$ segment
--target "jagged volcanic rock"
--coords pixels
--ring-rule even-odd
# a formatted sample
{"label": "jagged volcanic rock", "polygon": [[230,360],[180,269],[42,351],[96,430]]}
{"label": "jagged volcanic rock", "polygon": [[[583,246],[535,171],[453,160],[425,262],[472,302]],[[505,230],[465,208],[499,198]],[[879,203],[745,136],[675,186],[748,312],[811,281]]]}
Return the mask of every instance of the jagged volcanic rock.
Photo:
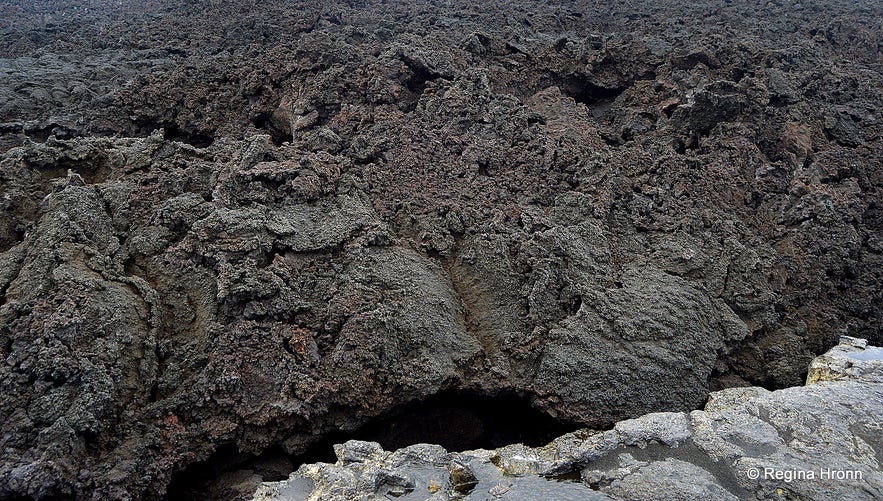
{"label": "jagged volcanic rock", "polygon": [[0,400],[0,498],[161,499],[175,476],[228,450],[234,458],[277,449],[294,458],[332,432],[351,431],[372,419],[442,392],[523,396],[537,409],[572,425],[603,427],[650,412],[685,412],[701,406],[711,390],[756,385],[774,389],[800,384],[810,361],[846,333],[880,344],[883,315],[883,145],[880,2],[667,2],[281,1],[2,1],[0,7]]}

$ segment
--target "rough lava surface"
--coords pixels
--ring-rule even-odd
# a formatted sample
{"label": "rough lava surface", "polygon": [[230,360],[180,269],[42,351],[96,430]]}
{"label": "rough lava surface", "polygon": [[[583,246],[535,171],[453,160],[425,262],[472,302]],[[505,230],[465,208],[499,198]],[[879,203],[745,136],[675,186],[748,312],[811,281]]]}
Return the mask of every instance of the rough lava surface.
{"label": "rough lava surface", "polygon": [[802,384],[808,363],[846,334],[883,344],[883,100],[882,3],[875,1],[568,2],[510,1],[88,1],[0,0],[0,427],[0,499],[155,499],[163,497],[174,476],[224,450],[257,455],[274,447],[296,457],[331,432],[354,430],[372,418],[442,392],[522,395],[536,408],[565,422],[599,428],[650,412],[685,412],[701,407],[712,390],[755,385],[775,389]]}

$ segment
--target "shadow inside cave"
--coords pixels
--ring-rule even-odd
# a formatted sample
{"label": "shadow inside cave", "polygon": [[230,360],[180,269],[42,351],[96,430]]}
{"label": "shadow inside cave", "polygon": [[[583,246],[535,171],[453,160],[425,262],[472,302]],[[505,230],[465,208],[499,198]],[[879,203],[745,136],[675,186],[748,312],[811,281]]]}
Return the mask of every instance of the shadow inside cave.
{"label": "shadow inside cave", "polygon": [[533,407],[528,397],[512,393],[490,396],[469,392],[443,392],[421,401],[403,405],[367,422],[354,432],[332,432],[324,434],[321,439],[301,454],[296,455],[288,454],[279,446],[273,446],[258,456],[243,454],[232,444],[223,445],[206,460],[192,464],[175,475],[167,490],[166,501],[193,499],[227,500],[238,498],[237,493],[221,484],[248,471],[254,482],[259,476],[262,481],[277,481],[285,478],[303,464],[322,462],[332,463],[336,461],[333,446],[353,439],[378,442],[387,452],[420,443],[439,444],[451,453],[477,449],[493,449],[517,443],[533,447],[545,445],[558,436],[582,428],[577,424],[559,420]]}

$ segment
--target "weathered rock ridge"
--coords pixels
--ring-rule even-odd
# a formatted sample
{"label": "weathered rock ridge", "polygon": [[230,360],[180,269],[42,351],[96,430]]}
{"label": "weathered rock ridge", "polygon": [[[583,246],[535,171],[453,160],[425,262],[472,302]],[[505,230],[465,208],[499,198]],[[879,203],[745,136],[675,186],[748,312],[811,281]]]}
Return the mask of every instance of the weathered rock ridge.
{"label": "weathered rock ridge", "polygon": [[0,499],[162,499],[172,482],[223,457],[244,459],[274,451],[294,459],[333,433],[348,433],[440,394],[517,397],[568,426],[604,427],[651,412],[687,412],[702,406],[711,390],[754,385],[774,389],[801,384],[808,364],[845,334],[883,345],[883,148],[882,5],[878,2],[699,2],[375,1],[66,1],[3,0],[0,4],[0,389]]}
{"label": "weathered rock ridge", "polygon": [[686,413],[656,413],[620,422],[608,431],[583,430],[563,436],[544,447],[529,448],[519,444],[499,449],[449,453],[439,446],[420,444],[388,453],[375,443],[352,441],[336,446],[337,464],[304,464],[286,481],[263,484],[254,495],[254,501],[364,501],[394,498],[404,500],[656,500],[736,499],[853,500],[877,499],[883,496],[883,437],[880,411],[883,407],[883,348],[868,346],[865,340],[844,337],[838,346],[812,362],[806,386],[771,392],[759,387],[734,388],[712,393],[704,409]]}

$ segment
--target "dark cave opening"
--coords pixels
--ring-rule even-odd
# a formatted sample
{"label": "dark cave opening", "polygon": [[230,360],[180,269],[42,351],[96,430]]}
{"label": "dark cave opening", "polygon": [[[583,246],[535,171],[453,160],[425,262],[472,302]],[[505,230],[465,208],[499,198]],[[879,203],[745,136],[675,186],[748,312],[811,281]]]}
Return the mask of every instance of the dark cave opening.
{"label": "dark cave opening", "polygon": [[576,77],[566,78],[562,86],[562,92],[576,101],[590,107],[604,106],[611,103],[621,94],[626,90],[628,84],[609,88],[594,84],[583,78]]}
{"label": "dark cave opening", "polygon": [[560,421],[532,406],[528,397],[512,393],[507,393],[491,396],[468,392],[445,392],[433,396],[423,401],[408,404],[370,422],[349,436],[335,437],[329,445],[351,439],[374,441],[379,443],[387,450],[393,450],[418,443],[431,443],[440,445],[452,453],[479,448],[492,449],[516,443],[521,443],[533,447],[544,445],[560,435],[579,429],[580,425]]}
{"label": "dark cave opening", "polygon": [[250,476],[253,487],[262,481],[276,481],[285,479],[294,469],[288,455],[278,446],[272,447],[258,455],[243,453],[233,444],[226,444],[221,446],[205,460],[191,464],[174,475],[166,490],[165,501],[187,501],[195,499],[212,500],[231,500],[237,497],[236,489],[224,484],[226,480],[240,478],[240,483],[247,483]]}
{"label": "dark cave opening", "polygon": [[180,142],[188,144],[197,148],[208,148],[214,141],[214,137],[208,134],[203,133],[187,129],[183,129],[173,122],[164,124],[164,138],[167,140]]}
{"label": "dark cave opening", "polygon": [[[181,127],[178,123],[169,119],[161,119],[158,117],[133,117],[130,123],[130,129],[124,134],[135,137],[148,137],[158,130],[162,130],[164,140],[173,141],[188,144],[197,148],[206,148],[212,145],[215,139],[211,131],[198,130],[196,127],[190,126]],[[108,130],[104,134],[111,136],[117,135],[119,132]]]}
{"label": "dark cave opening", "polygon": [[407,89],[414,94],[419,97],[426,88],[429,82],[438,78],[439,78],[439,75],[431,72],[421,67],[412,67],[413,75],[404,82]]}
{"label": "dark cave opening", "polygon": [[252,124],[257,128],[265,131],[269,133],[271,137],[271,140],[275,146],[280,146],[287,142],[293,142],[293,136],[290,130],[286,130],[273,122],[271,113],[260,113],[251,119]]}
{"label": "dark cave opening", "polygon": [[475,392],[451,391],[438,394],[421,401],[406,404],[370,420],[356,431],[350,432],[337,431],[324,434],[321,439],[299,455],[288,454],[279,446],[273,446],[258,456],[242,453],[232,444],[223,445],[205,460],[190,465],[176,474],[169,485],[164,500],[171,501],[191,499],[232,500],[238,496],[225,485],[232,478],[260,475],[261,481],[274,481],[284,479],[302,464],[336,461],[333,446],[353,439],[379,442],[387,452],[420,443],[437,444],[452,452],[480,449],[493,449],[517,443],[533,447],[542,446],[559,436],[580,429],[581,425],[559,420],[533,407],[528,397],[514,393],[506,393],[490,396]]}
{"label": "dark cave opening", "polygon": [[42,143],[47,141],[52,136],[60,140],[70,139],[77,136],[76,131],[70,129],[55,123],[48,123],[50,124],[40,127],[26,127],[22,130],[26,136],[33,141]]}

